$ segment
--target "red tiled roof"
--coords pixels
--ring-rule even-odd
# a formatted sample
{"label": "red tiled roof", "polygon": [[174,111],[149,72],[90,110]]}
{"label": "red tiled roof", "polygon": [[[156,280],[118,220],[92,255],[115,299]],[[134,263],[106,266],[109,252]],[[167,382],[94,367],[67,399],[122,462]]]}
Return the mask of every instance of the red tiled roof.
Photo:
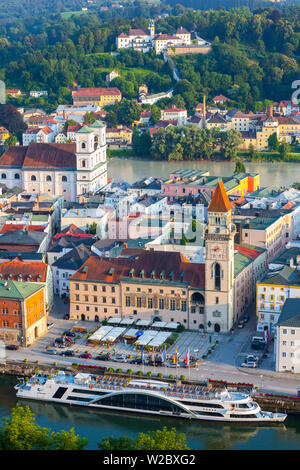
{"label": "red tiled roof", "polygon": [[140,29],[130,29],[128,34],[130,35],[128,36],[148,36],[148,35],[144,30]]}
{"label": "red tiled roof", "polygon": [[[24,262],[19,258],[17,257],[11,261],[6,261],[0,264],[0,274],[2,274],[2,279],[6,279],[18,281],[18,275],[22,275],[22,279],[25,281],[37,282],[45,282],[47,273],[47,264],[43,262]],[[13,277],[9,277],[10,274]]]}
{"label": "red tiled roof", "polygon": [[[173,281],[178,282],[188,282],[191,287],[200,288],[205,288],[205,264],[191,263],[180,253],[153,251],[144,250],[136,259],[124,258],[100,258],[92,255],[84,264],[70,279],[111,282],[116,283],[125,277],[130,277],[130,270],[134,269],[133,279],[141,278],[141,271],[144,271],[144,278],[151,280],[151,273],[155,271],[154,279],[161,280],[160,276],[164,271],[163,280],[169,281],[171,273]],[[114,272],[109,273],[112,267]]]}
{"label": "red tiled roof", "polygon": [[111,95],[116,95],[120,96],[121,94],[120,90],[116,88],[82,88],[80,89],[72,92],[73,96],[73,97],[82,96],[92,96]]}
{"label": "red tiled roof", "polygon": [[223,95],[219,95],[215,96],[212,100],[213,101],[230,101],[230,99]]}
{"label": "red tiled roof", "polygon": [[60,233],[67,234],[81,234],[86,233],[81,229],[76,226],[77,225],[71,224],[70,225],[64,228]]}
{"label": "red tiled roof", "polygon": [[219,212],[227,212],[231,210],[232,206],[227,195],[224,185],[222,180],[220,181],[219,181],[214,192],[212,199],[208,208],[208,211]]}
{"label": "red tiled roof", "polygon": [[235,250],[251,259],[255,259],[262,254],[262,252],[257,250],[254,248],[245,247],[240,245],[235,244],[234,247]]}
{"label": "red tiled roof", "polygon": [[45,230],[45,226],[41,225],[30,225],[26,226],[25,224],[4,224],[2,228],[0,233],[5,233],[12,232],[18,230],[25,230],[27,229],[29,231],[39,231],[43,232]]}
{"label": "red tiled roof", "polygon": [[0,156],[0,167],[9,167],[14,166],[32,168],[76,168],[76,144],[74,143],[65,144],[53,143],[30,143],[30,146],[11,146],[6,152]]}

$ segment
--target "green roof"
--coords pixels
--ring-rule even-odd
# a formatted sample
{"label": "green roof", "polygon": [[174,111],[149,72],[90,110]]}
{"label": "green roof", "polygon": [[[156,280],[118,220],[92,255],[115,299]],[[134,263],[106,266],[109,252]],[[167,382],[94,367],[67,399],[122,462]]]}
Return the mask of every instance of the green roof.
{"label": "green roof", "polygon": [[9,281],[0,280],[0,299],[14,299],[23,300],[29,297],[33,294],[41,289],[45,285],[31,282]]}
{"label": "green roof", "polygon": [[245,255],[240,253],[235,253],[234,256],[234,277],[236,278],[247,266],[253,262],[253,260]]}
{"label": "green roof", "polygon": [[296,266],[296,260],[299,255],[300,257],[300,247],[292,247],[287,249],[286,249],[279,253],[279,255],[275,257],[275,258],[271,260],[271,263],[278,264],[283,264],[290,265],[290,261],[292,258]]}
{"label": "green roof", "polygon": [[280,188],[276,186],[266,186],[268,187],[263,187],[256,191],[252,193],[251,192],[251,196],[256,197],[274,197],[278,195],[278,192]]}
{"label": "green roof", "polygon": [[105,127],[105,124],[99,120],[97,120],[91,125],[90,126],[90,127],[95,128],[101,128]]}
{"label": "green roof", "polygon": [[277,323],[277,325],[283,326],[296,327],[300,327],[300,298],[294,298],[290,299],[287,299],[284,304],[279,319]]}
{"label": "green roof", "polygon": [[79,129],[77,133],[91,133],[93,132],[91,128],[87,126],[83,126],[83,127]]}
{"label": "green roof", "polygon": [[246,225],[250,225],[249,226],[250,229],[259,230],[264,230],[270,226],[278,220],[277,218],[268,218],[260,217],[256,217],[254,218],[249,220],[249,222],[244,221],[243,226],[245,228],[247,228]]}
{"label": "green roof", "polygon": [[266,275],[260,283],[263,284],[290,286],[300,286],[300,271],[296,268],[292,268],[289,266],[284,266],[281,270],[272,275],[271,274],[270,272]]}

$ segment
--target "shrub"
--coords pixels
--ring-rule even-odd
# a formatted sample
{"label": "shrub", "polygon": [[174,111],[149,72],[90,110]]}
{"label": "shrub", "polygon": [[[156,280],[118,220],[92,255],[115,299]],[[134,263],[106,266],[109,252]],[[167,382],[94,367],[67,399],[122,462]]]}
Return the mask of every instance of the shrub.
{"label": "shrub", "polygon": [[72,363],[72,367],[77,367],[79,365],[76,363]]}
{"label": "shrub", "polygon": [[162,373],[158,373],[157,375],[160,379],[161,377],[162,379],[163,375]]}
{"label": "shrub", "polygon": [[133,371],[131,370],[133,369],[128,369],[127,372],[127,374],[131,375]]}
{"label": "shrub", "polygon": [[174,377],[173,373],[172,375],[171,373],[169,376],[170,379],[173,379]]}
{"label": "shrub", "polygon": [[151,377],[152,376],[152,372],[150,371],[148,371],[147,374],[148,377]]}
{"label": "shrub", "polygon": [[109,367],[108,370],[108,372],[114,372],[114,368],[113,367]]}
{"label": "shrub", "polygon": [[186,377],[184,375],[180,375],[180,380],[186,380]]}
{"label": "shrub", "polygon": [[139,376],[142,376],[143,375],[142,371],[137,371],[137,373],[135,373]]}
{"label": "shrub", "polygon": [[116,373],[122,373],[122,369],[121,368],[117,368],[119,369],[116,369]]}
{"label": "shrub", "polygon": [[28,362],[28,359],[26,358],[24,358],[23,362]]}

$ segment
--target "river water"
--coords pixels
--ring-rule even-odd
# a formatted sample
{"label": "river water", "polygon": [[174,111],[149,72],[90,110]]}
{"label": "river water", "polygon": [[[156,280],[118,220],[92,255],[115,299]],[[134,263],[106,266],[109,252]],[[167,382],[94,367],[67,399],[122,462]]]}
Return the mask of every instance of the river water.
{"label": "river water", "polygon": [[87,437],[89,442],[88,449],[96,450],[98,442],[104,437],[111,435],[118,437],[125,435],[136,438],[139,432],[145,432],[160,429],[164,426],[175,427],[178,432],[182,432],[186,434],[188,446],[192,449],[205,450],[227,450],[231,449],[240,450],[295,450],[300,449],[300,417],[289,416],[283,424],[266,426],[242,425],[226,425],[218,423],[194,422],[176,418],[147,417],[140,415],[95,410],[72,406],[22,400],[17,400],[13,386],[16,382],[16,377],[0,376],[0,418],[9,415],[12,408],[18,405],[29,405],[36,416],[37,423],[54,431],[69,430],[72,426],[81,437]]}
{"label": "river water", "polygon": [[[108,163],[108,174],[110,178],[123,179],[131,183],[143,178],[152,176],[157,177],[168,177],[171,172],[178,169],[201,169],[208,170],[212,176],[229,176],[233,174],[235,166],[235,162],[213,161],[185,161],[181,162],[153,161],[131,158],[133,159],[123,158],[112,158]],[[292,184],[297,181],[300,181],[300,163],[295,163],[245,162],[246,172],[258,172],[261,176],[261,186],[265,186],[274,185],[279,187],[283,185],[287,186]]]}

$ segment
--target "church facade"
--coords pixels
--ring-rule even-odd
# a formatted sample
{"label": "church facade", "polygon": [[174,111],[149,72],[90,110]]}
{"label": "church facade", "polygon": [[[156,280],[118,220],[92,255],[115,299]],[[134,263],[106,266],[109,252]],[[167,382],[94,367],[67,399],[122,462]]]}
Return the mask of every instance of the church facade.
{"label": "church facade", "polygon": [[99,121],[95,121],[93,125],[84,126],[77,131],[75,142],[62,144],[56,143],[31,143],[27,146],[11,146],[0,158],[0,182],[11,188],[17,186],[29,193],[44,194],[55,196],[64,196],[66,201],[74,201],[82,194],[89,192],[93,193],[107,185],[106,142],[105,126]]}

